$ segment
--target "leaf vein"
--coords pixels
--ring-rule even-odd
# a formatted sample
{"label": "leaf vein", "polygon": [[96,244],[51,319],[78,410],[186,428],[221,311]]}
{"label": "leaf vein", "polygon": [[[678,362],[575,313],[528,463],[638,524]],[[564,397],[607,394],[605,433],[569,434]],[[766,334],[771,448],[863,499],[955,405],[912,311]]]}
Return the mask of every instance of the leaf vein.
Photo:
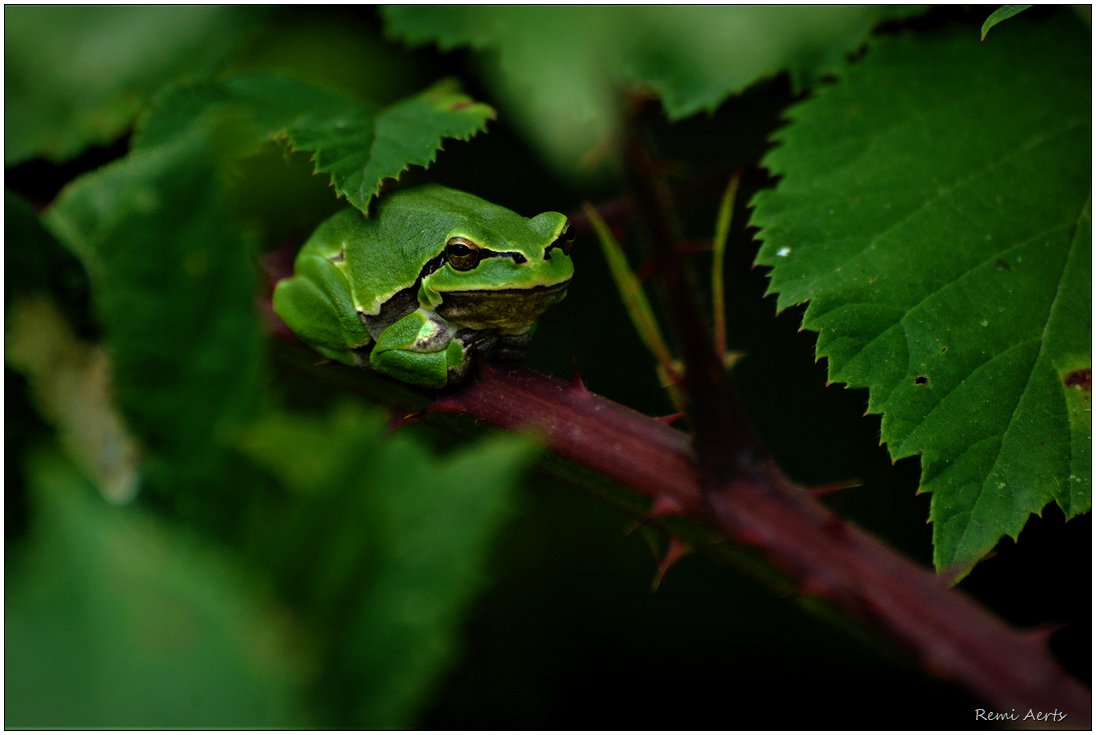
{"label": "leaf vein", "polygon": [[[1039,365],[1043,359],[1047,341],[1047,332],[1049,328],[1060,297],[1063,291],[1062,283],[1069,261],[1070,252],[1076,239],[1075,235],[1070,241],[1070,247],[1066,249],[1059,272],[1054,296],[1049,306],[1043,330],[1039,337],[1039,346],[1033,361],[1023,388],[1018,394],[998,445],[996,455],[971,505],[972,517],[982,500],[993,476],[1001,463],[1002,453],[1007,438],[1014,429],[1017,412],[1029,390]],[[973,524],[966,524],[955,546],[961,550]],[[1084,212],[1083,208],[1074,221],[1073,230],[1075,234]],[[1015,514],[1016,507],[1016,493],[1007,493]]]}
{"label": "leaf vein", "polygon": [[[904,322],[910,318],[932,298],[950,288],[958,285],[984,267],[1013,252],[1026,246],[1032,242],[1063,229],[1069,225],[1059,225],[1042,231],[1015,243],[1003,250],[993,252],[981,261],[973,265],[952,279],[942,282],[938,287],[927,293],[916,303],[904,310],[904,314],[894,324],[866,341],[843,362],[847,365],[859,357],[880,339],[888,335],[896,328],[901,326],[905,332]],[[876,308],[887,305],[874,302],[843,303],[838,309],[860,305]],[[914,354],[909,348],[909,343],[907,338],[907,354]],[[912,374],[911,365],[907,370],[907,374]],[[854,385],[854,387],[868,387],[865,385]],[[835,309],[825,313],[829,316]]]}
{"label": "leaf vein", "polygon": [[[940,201],[951,195],[956,191],[973,183],[1019,157],[1032,151],[1039,146],[1072,130],[1085,122],[1079,119],[1071,119],[1067,124],[1056,130],[1031,137],[1025,144],[1014,149],[1006,155],[997,157],[987,167],[970,172],[949,185],[938,188],[934,194],[922,201],[920,205],[895,220],[879,232],[867,239],[859,250],[848,258],[849,263],[862,256],[873,247],[879,245],[881,240],[891,234]],[[808,293],[816,291],[818,285],[838,274],[831,272],[822,272],[802,289]]]}

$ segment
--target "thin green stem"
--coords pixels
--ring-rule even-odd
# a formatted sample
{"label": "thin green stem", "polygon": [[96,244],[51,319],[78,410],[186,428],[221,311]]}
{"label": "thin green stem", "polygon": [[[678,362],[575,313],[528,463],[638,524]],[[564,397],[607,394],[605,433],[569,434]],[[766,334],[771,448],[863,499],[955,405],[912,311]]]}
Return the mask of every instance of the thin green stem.
{"label": "thin green stem", "polygon": [[725,285],[724,268],[726,249],[740,177],[740,173],[735,173],[730,179],[722,198],[717,218],[716,230],[713,242],[713,258],[711,276],[714,342],[717,355],[722,358],[727,350],[726,318],[725,309]]}
{"label": "thin green stem", "polygon": [[674,366],[672,354],[655,317],[652,308],[639,280],[631,269],[623,252],[607,224],[594,207],[587,203],[583,207],[596,234],[616,285],[629,316],[640,338],[672,383],[678,372]]}

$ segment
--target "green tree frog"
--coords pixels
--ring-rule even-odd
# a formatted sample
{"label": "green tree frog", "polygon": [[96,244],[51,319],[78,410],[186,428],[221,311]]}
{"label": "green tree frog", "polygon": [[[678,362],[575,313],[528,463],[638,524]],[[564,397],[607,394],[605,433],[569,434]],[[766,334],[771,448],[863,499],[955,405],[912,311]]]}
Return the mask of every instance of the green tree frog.
{"label": "green tree frog", "polygon": [[346,209],[322,223],[297,255],[293,276],[278,283],[273,296],[274,310],[300,338],[326,357],[351,365],[365,365],[409,383],[436,388],[464,380],[476,357],[520,357],[528,346],[534,321],[551,306],[563,299],[573,274],[570,225],[564,215],[548,211],[529,219],[467,193],[430,184],[382,196],[368,218],[355,209]]}

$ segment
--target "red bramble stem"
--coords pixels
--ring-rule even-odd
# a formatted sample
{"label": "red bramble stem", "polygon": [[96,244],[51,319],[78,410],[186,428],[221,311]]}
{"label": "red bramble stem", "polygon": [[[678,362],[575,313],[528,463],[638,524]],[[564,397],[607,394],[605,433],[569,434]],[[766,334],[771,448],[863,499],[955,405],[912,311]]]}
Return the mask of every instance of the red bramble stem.
{"label": "red bramble stem", "polygon": [[535,428],[554,451],[632,489],[651,500],[660,515],[672,508],[735,543],[754,547],[776,568],[791,577],[805,594],[814,595],[875,626],[914,654],[926,670],[958,683],[1001,710],[1065,711],[1067,727],[1087,727],[1091,717],[1089,691],[1062,669],[1049,652],[1044,638],[1013,628],[946,583],[944,579],[908,559],[826,508],[810,490],[797,486],[785,476],[762,445],[726,374],[697,305],[672,222],[670,197],[660,182],[660,169],[645,144],[643,106],[633,105],[624,133],[624,165],[634,213],[652,249],[672,327],[686,362],[683,379],[694,436],[689,436],[653,419],[580,389],[519,368],[505,374],[487,368],[475,382],[438,400],[430,410],[460,411],[505,429]]}
{"label": "red bramble stem", "polygon": [[700,473],[689,436],[626,407],[525,368],[484,368],[474,382],[437,400],[427,412],[458,411],[506,430],[534,429],[558,455],[581,464],[651,499],[656,508],[674,508],[682,515],[707,525],[732,542],[754,546],[772,565],[797,581],[800,588],[874,625],[913,653],[927,670],[962,685],[994,707],[1066,712],[1068,727],[1087,727],[1090,717],[1090,693],[1060,667],[1047,650],[1044,638],[1010,626],[930,572],[824,507],[807,489],[794,484],[770,461],[750,452],[736,453],[727,481],[706,486],[706,499],[702,497]]}

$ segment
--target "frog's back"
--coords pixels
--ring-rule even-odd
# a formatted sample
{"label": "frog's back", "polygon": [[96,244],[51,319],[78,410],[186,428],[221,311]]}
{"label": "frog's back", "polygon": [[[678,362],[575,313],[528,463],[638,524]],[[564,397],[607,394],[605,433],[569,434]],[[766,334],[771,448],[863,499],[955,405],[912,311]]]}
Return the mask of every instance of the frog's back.
{"label": "frog's back", "polygon": [[357,308],[365,314],[377,314],[385,302],[398,292],[413,286],[425,269],[438,266],[433,261],[442,256],[447,238],[455,231],[476,228],[478,223],[503,221],[509,228],[519,229],[528,221],[517,214],[469,194],[437,185],[427,185],[382,196],[368,218],[351,207],[328,219],[301,251],[324,256],[341,265],[348,278]]}

